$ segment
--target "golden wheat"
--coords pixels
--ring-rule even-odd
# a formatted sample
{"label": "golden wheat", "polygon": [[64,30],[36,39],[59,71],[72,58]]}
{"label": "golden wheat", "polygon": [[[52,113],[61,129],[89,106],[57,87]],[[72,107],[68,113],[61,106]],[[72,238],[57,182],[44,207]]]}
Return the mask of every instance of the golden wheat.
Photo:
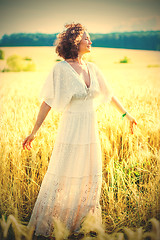
{"label": "golden wheat", "polygon": [[[150,221],[152,225],[151,231],[146,231],[141,227],[135,230],[131,230],[130,228],[123,228],[119,231],[117,230],[111,234],[107,234],[105,231],[105,226],[99,223],[98,222],[96,218],[90,214],[88,214],[85,219],[82,225],[82,227],[79,233],[70,235],[70,233],[61,222],[55,219],[54,224],[55,228],[53,234],[53,239],[59,240],[70,239],[72,235],[73,237],[72,239],[75,239],[74,237],[77,237],[76,239],[82,239],[85,240],[93,239],[93,237],[90,237],[94,234],[94,239],[101,240],[125,240],[123,239],[132,240],[142,240],[148,237],[153,240],[159,240],[160,236],[160,222],[154,218],[150,219]],[[2,235],[0,235],[3,239],[3,236],[6,240],[8,236],[8,230],[10,226],[11,224],[13,229],[14,234],[13,238],[15,235],[15,240],[20,240],[22,239],[31,240],[36,238],[33,235],[34,230],[32,229],[28,230],[27,226],[21,224],[13,215],[9,215],[9,216],[6,222],[3,215],[0,221],[0,226],[2,230]],[[82,236],[80,238],[77,236]]]}
{"label": "golden wheat", "polygon": [[[92,60],[100,67],[114,90],[115,94],[125,107],[136,119],[138,123],[134,135],[129,134],[129,128],[127,120],[121,120],[121,114],[110,105],[102,105],[97,111],[99,131],[102,149],[103,165],[103,182],[101,200],[103,223],[107,232],[110,233],[125,226],[127,235],[127,227],[137,227],[138,235],[142,234],[141,225],[146,226],[149,219],[154,218],[159,219],[160,215],[159,203],[160,199],[160,181],[159,177],[160,163],[160,127],[159,123],[160,115],[160,90],[159,68],[146,67],[150,65],[160,64],[158,52],[150,51],[138,51],[118,49],[106,49],[94,48],[92,53],[86,57],[89,61]],[[46,171],[56,137],[58,125],[61,118],[61,114],[53,111],[50,112],[33,143],[32,151],[22,150],[22,141],[31,131],[37,116],[40,104],[38,97],[40,89],[51,66],[55,63],[56,57],[52,48],[3,48],[7,57],[15,53],[24,57],[29,55],[37,65],[37,72],[17,73],[0,73],[1,80],[0,85],[1,109],[0,144],[0,155],[1,159],[0,170],[0,214],[7,216],[14,214],[16,208],[17,209],[19,218],[27,222],[30,217],[41,183]],[[119,64],[115,63],[125,56],[131,58],[131,63],[127,64]],[[5,60],[0,62],[0,70],[6,65]],[[121,233],[116,238],[123,239]]]}

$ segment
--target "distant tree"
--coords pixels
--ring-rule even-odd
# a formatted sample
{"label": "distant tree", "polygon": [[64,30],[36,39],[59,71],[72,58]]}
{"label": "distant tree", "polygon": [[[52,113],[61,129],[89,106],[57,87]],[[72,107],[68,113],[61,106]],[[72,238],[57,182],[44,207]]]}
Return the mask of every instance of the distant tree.
{"label": "distant tree", "polygon": [[56,36],[58,34],[51,34],[33,33],[14,33],[10,35],[5,34],[0,41],[0,46],[53,46],[54,40],[55,42]]}
{"label": "distant tree", "polygon": [[[96,34],[90,33],[91,38],[93,47],[98,47],[117,48],[132,49],[153,50],[160,50],[160,31],[141,31],[137,32],[125,32],[121,33],[119,32],[104,34],[98,33]],[[54,43],[58,33],[53,34],[33,33],[16,33],[9,35],[5,34],[0,41],[0,46],[53,46]]]}

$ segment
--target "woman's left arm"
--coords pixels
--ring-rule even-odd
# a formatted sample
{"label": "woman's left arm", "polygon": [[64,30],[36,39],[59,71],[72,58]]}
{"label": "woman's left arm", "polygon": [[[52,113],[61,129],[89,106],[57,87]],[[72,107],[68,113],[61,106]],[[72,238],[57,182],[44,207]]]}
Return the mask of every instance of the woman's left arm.
{"label": "woman's left arm", "polygon": [[126,112],[126,115],[125,115],[130,122],[130,128],[132,135],[133,133],[133,126],[134,124],[137,125],[137,123],[136,119],[129,114],[119,101],[115,96],[112,96],[111,102],[110,103],[117,108],[117,109],[120,113],[125,114]]}

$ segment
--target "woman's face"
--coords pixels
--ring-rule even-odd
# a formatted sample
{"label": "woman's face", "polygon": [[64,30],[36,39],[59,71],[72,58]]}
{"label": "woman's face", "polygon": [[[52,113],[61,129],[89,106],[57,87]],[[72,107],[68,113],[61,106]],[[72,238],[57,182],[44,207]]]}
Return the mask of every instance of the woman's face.
{"label": "woman's face", "polygon": [[83,54],[91,51],[91,47],[92,41],[91,43],[90,37],[87,31],[85,31],[83,35],[82,39],[79,46],[79,53]]}

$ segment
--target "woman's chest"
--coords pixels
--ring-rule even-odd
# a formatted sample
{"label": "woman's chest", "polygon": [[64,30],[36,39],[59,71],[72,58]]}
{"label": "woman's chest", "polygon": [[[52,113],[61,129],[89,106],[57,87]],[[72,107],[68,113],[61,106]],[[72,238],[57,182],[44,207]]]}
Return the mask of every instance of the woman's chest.
{"label": "woman's chest", "polygon": [[85,65],[82,66],[78,65],[79,66],[71,64],[70,65],[73,71],[77,76],[79,78],[83,81],[88,88],[90,87],[91,79],[90,72],[87,66]]}
{"label": "woman's chest", "polygon": [[[74,78],[72,80],[73,93],[73,98],[77,98],[82,99],[82,98],[86,99],[86,97],[93,98],[94,98],[100,94],[100,90],[98,82],[96,77],[90,70],[90,74],[89,78],[85,78],[85,76],[79,77],[81,76],[74,76]],[[86,82],[88,79],[88,85]]]}

